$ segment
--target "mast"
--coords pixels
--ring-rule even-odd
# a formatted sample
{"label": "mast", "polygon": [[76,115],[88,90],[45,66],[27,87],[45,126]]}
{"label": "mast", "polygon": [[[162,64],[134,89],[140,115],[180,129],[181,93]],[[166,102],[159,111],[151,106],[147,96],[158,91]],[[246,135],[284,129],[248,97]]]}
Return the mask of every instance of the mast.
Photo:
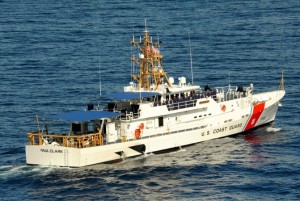
{"label": "mast", "polygon": [[139,90],[143,89],[146,91],[157,90],[162,83],[166,82],[171,88],[171,85],[167,77],[167,73],[163,69],[161,64],[163,57],[160,53],[158,48],[162,42],[153,42],[149,35],[149,34],[146,28],[144,32],[143,42],[141,39],[138,43],[132,39],[131,44],[135,46],[139,49],[140,53],[139,54],[139,58],[132,57],[131,60],[136,63],[140,66],[140,70],[139,75],[133,74],[132,78],[138,82]]}

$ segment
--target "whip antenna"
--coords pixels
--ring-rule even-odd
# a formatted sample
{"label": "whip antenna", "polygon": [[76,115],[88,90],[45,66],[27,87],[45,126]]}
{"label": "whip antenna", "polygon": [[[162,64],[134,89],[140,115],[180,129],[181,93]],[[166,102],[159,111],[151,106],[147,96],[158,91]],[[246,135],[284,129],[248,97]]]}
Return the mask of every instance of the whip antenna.
{"label": "whip antenna", "polygon": [[101,68],[100,61],[101,57],[99,55],[99,97],[98,106],[98,110],[100,108],[100,104],[102,93],[102,87],[101,72]]}
{"label": "whip antenna", "polygon": [[192,55],[191,47],[190,36],[190,32],[188,31],[189,38],[189,42],[190,56],[190,62],[191,70],[192,82],[192,86],[194,84],[193,79],[193,70]]}

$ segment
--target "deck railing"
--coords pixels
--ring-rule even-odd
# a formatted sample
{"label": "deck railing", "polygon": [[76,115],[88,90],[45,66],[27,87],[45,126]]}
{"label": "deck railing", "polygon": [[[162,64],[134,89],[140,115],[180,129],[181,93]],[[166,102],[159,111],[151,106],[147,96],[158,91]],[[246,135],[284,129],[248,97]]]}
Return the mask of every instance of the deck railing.
{"label": "deck railing", "polygon": [[82,135],[75,135],[71,136],[58,134],[45,134],[34,132],[27,133],[28,139],[28,145],[47,145],[58,146],[78,148],[83,148],[92,147],[111,144],[119,143],[150,138],[179,133],[193,130],[204,129],[208,125],[199,125],[195,126],[191,125],[187,128],[177,127],[172,127],[172,129],[168,128],[167,130],[157,134],[155,130],[153,133],[147,133],[146,137],[142,135],[142,136],[138,138],[135,137],[131,139],[127,139],[127,137],[123,136],[122,139],[117,140],[114,142],[105,142],[105,140],[101,134],[97,133]]}
{"label": "deck railing", "polygon": [[56,145],[61,146],[67,147],[82,148],[96,146],[103,145],[103,141],[104,141],[103,137],[100,133],[96,133],[83,135],[70,135],[48,134],[44,134],[36,132],[29,132],[31,133],[27,133],[28,139],[28,144],[33,145],[48,145],[48,144],[56,146]]}

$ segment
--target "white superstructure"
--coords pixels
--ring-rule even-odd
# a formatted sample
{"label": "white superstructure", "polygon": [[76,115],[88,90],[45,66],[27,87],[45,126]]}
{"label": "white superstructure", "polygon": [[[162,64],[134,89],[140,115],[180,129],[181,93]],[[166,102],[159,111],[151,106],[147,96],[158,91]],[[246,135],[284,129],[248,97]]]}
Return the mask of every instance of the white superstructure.
{"label": "white superstructure", "polygon": [[208,85],[203,89],[198,86],[187,83],[185,77],[179,77],[177,83],[173,77],[168,78],[161,64],[162,57],[158,48],[161,42],[153,43],[145,30],[144,41],[130,42],[140,50],[140,55],[138,59],[132,58],[140,67],[139,75],[132,75],[135,81],[124,87],[124,92],[105,95],[113,100],[107,104],[104,110],[94,110],[91,104],[86,111],[72,112],[48,117],[69,121],[71,126],[69,132],[62,134],[49,134],[48,128],[41,131],[28,133],[28,143],[26,147],[26,158],[27,164],[79,167],[126,158],[173,148],[179,147],[243,132],[253,128],[274,121],[279,104],[285,93],[283,86],[283,76],[280,90],[254,94],[252,83],[247,87],[222,87],[211,89]]}

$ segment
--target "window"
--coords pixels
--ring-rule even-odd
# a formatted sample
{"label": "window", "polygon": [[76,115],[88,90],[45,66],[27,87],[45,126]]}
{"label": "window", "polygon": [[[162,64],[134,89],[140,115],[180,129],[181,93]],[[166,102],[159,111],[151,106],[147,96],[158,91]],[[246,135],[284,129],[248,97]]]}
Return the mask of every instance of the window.
{"label": "window", "polygon": [[80,133],[81,131],[81,124],[80,123],[76,124],[78,123],[72,123],[72,129],[73,133]]}
{"label": "window", "polygon": [[159,117],[158,119],[159,127],[162,127],[163,125],[163,117]]}

